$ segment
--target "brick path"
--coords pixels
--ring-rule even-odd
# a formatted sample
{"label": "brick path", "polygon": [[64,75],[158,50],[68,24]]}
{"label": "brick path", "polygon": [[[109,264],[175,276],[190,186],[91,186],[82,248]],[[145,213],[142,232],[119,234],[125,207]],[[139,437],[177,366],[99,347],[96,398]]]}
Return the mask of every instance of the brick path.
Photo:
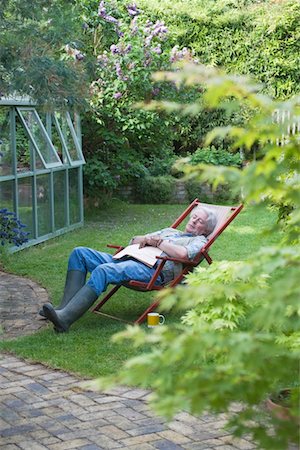
{"label": "brick path", "polygon": [[[147,406],[148,391],[138,389],[116,388],[106,393],[93,392],[82,386],[82,379],[68,373],[50,368],[40,364],[33,364],[10,355],[3,354],[0,358],[0,448],[7,450],[18,449],[38,450],[43,449],[57,450],[76,449],[86,450],[113,449],[149,450],[153,449],[170,450],[247,450],[256,449],[255,445],[246,439],[236,439],[223,429],[225,415],[216,416],[207,414],[197,418],[183,412],[177,415],[171,422],[167,423],[153,414]],[[14,338],[20,334],[31,333],[43,326],[46,322],[37,318],[38,308],[48,299],[46,291],[28,279],[0,272],[0,293],[2,338]]]}

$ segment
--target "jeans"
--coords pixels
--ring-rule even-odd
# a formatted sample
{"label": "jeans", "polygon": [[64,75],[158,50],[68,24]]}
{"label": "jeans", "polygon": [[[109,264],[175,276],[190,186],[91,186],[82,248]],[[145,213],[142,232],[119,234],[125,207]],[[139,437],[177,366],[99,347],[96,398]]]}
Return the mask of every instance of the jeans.
{"label": "jeans", "polygon": [[[108,284],[113,284],[118,285],[131,280],[135,280],[145,282],[149,282],[155,272],[155,268],[151,268],[140,262],[130,259],[113,259],[112,255],[85,247],[77,247],[72,252],[69,258],[68,270],[78,270],[83,272],[86,274],[91,272],[91,276],[87,283],[88,286],[95,291],[98,296],[107,289]],[[161,284],[163,280],[161,277],[158,277],[156,284]]]}

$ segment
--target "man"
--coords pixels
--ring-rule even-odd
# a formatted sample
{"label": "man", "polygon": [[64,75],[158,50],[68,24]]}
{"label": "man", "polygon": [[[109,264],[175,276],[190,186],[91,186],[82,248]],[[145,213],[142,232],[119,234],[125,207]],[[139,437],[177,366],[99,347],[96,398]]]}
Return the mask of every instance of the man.
{"label": "man", "polygon": [[[50,303],[45,303],[41,314],[51,321],[54,325],[54,329],[58,332],[66,332],[72,323],[79,319],[92,305],[101,293],[105,291],[108,284],[119,284],[131,280],[136,280],[146,282],[150,281],[155,271],[156,266],[149,267],[142,263],[131,258],[113,259],[113,255],[83,247],[77,247],[72,252],[69,258],[68,269],[63,298],[58,308],[54,309]],[[207,236],[214,230],[217,220],[213,211],[198,205],[192,212],[184,232],[172,228],[168,228],[142,236],[132,237],[131,244],[139,244],[141,248],[147,245],[158,247],[166,255],[174,258],[193,259],[207,241]],[[180,270],[181,265],[167,260],[161,275],[155,283],[164,284],[172,280]],[[90,279],[85,283],[87,272],[91,273]]]}

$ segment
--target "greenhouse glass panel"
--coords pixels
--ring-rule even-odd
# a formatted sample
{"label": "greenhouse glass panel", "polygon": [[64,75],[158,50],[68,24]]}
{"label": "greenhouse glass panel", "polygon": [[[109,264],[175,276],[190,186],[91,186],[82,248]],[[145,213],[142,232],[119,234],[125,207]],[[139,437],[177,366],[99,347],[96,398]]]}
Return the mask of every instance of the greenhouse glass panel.
{"label": "greenhouse glass panel", "polygon": [[82,163],[81,164],[85,162],[82,153],[80,144],[69,113],[58,113],[56,112],[54,116],[55,117],[56,125],[70,157],[71,164],[78,163]]}
{"label": "greenhouse glass panel", "polygon": [[17,108],[23,123],[31,139],[33,144],[43,163],[46,168],[55,167],[59,166],[62,164],[60,159],[48,135],[44,126],[37,113],[34,109],[26,108]]}
{"label": "greenhouse glass panel", "polygon": [[38,236],[42,236],[51,232],[52,231],[51,212],[51,205],[50,198],[51,200],[50,183],[50,174],[46,174],[37,176],[36,183],[37,212],[38,224]]}
{"label": "greenhouse glass panel", "polygon": [[71,164],[71,159],[69,155],[61,132],[59,128],[59,126],[56,120],[55,119],[51,121],[51,136],[52,142],[63,164]]}
{"label": "greenhouse glass panel", "polygon": [[67,226],[67,211],[66,196],[67,198],[66,191],[66,173],[64,172],[58,171],[53,173],[55,190],[54,195],[54,215],[55,229],[58,230],[63,228]]}
{"label": "greenhouse glass panel", "polygon": [[33,204],[32,200],[33,182],[33,177],[25,177],[18,180],[18,216],[23,224],[25,224],[27,228],[26,231],[31,233],[30,234],[29,238],[35,238],[35,235],[33,221]]}
{"label": "greenhouse glass panel", "polygon": [[70,214],[70,224],[76,223],[81,220],[80,219],[80,206],[79,201],[80,197],[79,182],[79,173],[78,169],[72,169],[70,170],[69,171],[69,202],[70,210],[69,208]]}
{"label": "greenhouse glass panel", "polygon": [[13,196],[14,190],[14,184],[13,180],[8,180],[10,181],[3,181],[0,185],[0,209],[6,208],[10,211],[13,211],[14,207],[14,194]]}
{"label": "greenhouse glass panel", "polygon": [[8,175],[12,174],[13,170],[13,165],[12,154],[10,146],[11,135],[10,124],[10,112],[8,107],[0,109],[0,175]]}
{"label": "greenhouse glass panel", "polygon": [[16,116],[16,128],[15,126],[16,134],[16,146],[17,168],[17,172],[20,173],[29,172],[33,170],[33,161],[32,154],[33,146],[19,118]]}

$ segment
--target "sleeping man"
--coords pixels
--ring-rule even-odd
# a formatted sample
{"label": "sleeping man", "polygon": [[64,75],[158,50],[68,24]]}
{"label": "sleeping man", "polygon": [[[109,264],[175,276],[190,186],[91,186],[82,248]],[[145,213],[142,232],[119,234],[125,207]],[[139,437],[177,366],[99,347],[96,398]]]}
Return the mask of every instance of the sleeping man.
{"label": "sleeping man", "polygon": [[[46,303],[40,313],[54,324],[55,332],[67,332],[70,325],[80,318],[92,305],[100,294],[104,292],[109,284],[118,285],[133,280],[149,282],[154,274],[157,264],[153,267],[149,267],[145,264],[129,257],[114,260],[113,255],[85,247],[76,247],[72,252],[69,258],[66,280],[63,297],[59,306],[55,309],[51,303]],[[213,210],[199,206],[192,211],[184,232],[170,227],[159,231],[141,236],[136,236],[131,239],[131,244],[137,244],[141,247],[148,246],[158,247],[166,256],[183,259],[193,259],[207,241],[207,237],[215,228],[217,220]],[[166,284],[176,277],[181,268],[180,264],[171,261],[167,261],[155,284]],[[87,273],[92,274],[86,283]]]}

